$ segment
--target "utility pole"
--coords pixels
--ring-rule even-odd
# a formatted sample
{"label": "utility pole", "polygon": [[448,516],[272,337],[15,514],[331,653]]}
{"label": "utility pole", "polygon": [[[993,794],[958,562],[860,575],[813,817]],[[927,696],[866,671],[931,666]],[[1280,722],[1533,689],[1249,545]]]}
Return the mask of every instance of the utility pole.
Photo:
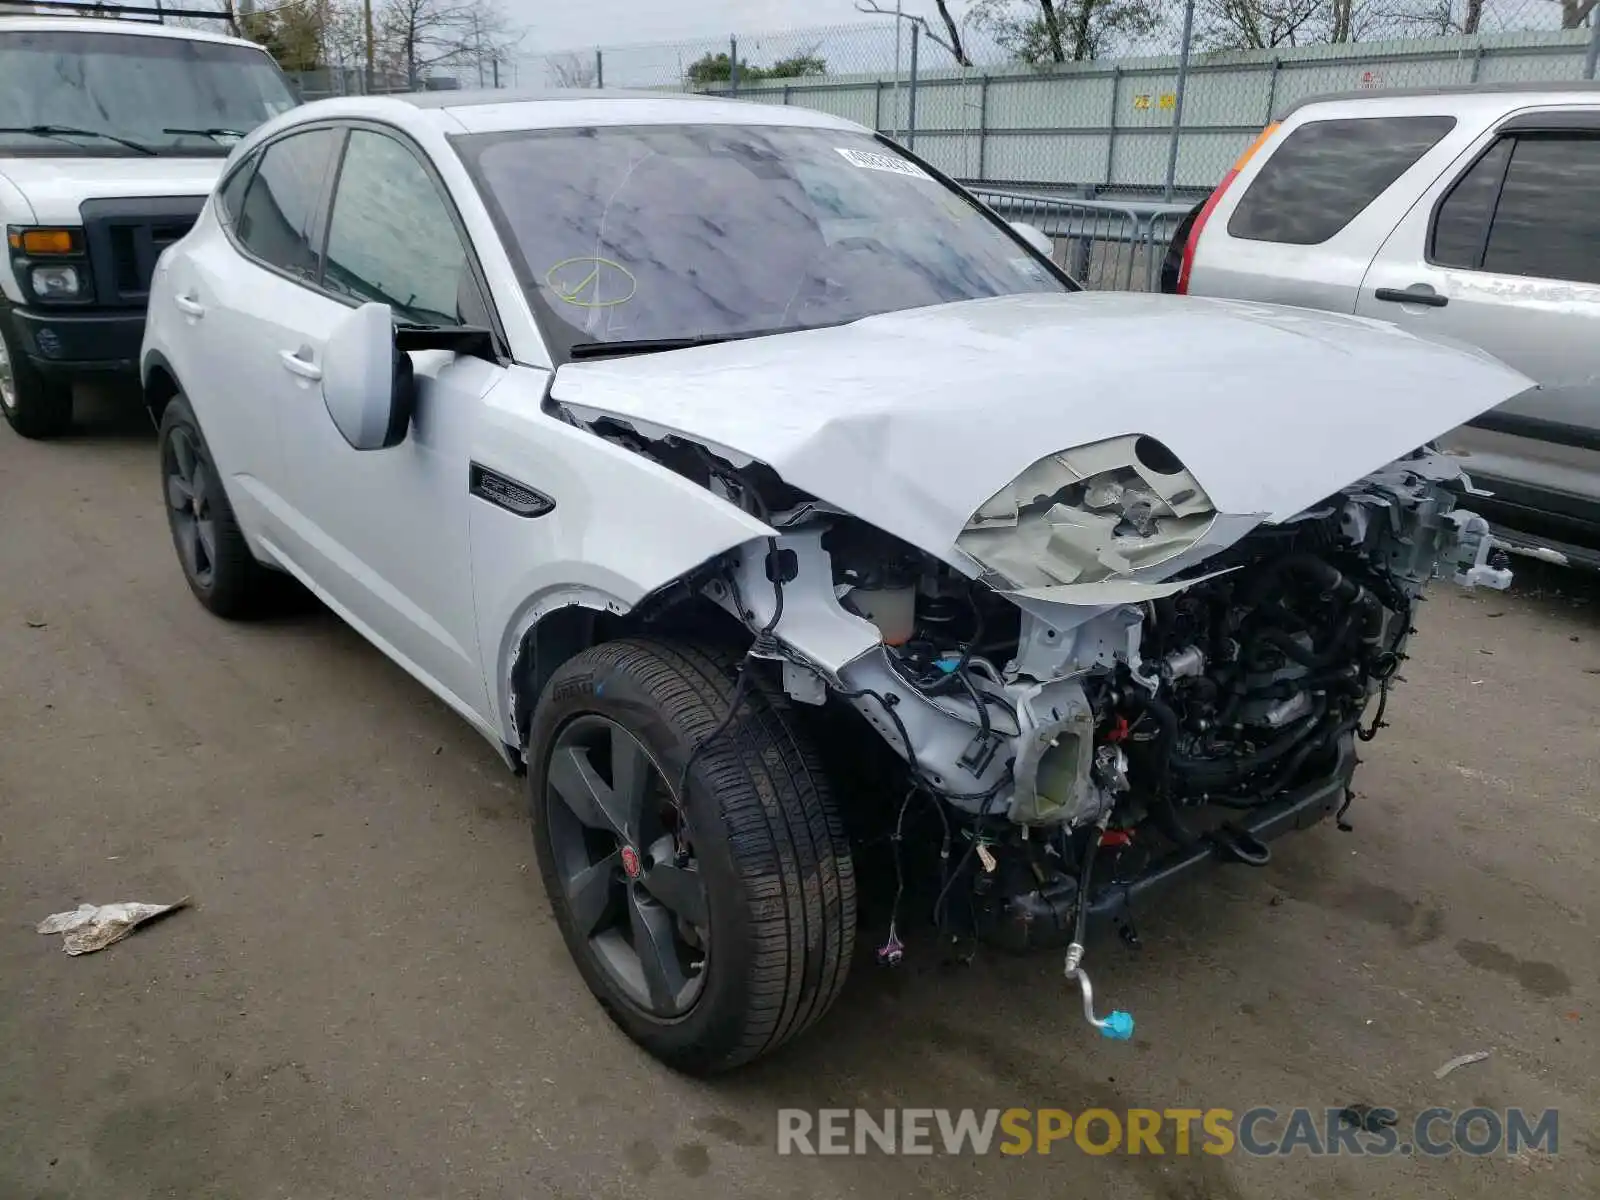
{"label": "utility pole", "polygon": [[375,86],[375,57],[372,0],[363,0],[363,13],[365,36],[365,94],[372,94]]}

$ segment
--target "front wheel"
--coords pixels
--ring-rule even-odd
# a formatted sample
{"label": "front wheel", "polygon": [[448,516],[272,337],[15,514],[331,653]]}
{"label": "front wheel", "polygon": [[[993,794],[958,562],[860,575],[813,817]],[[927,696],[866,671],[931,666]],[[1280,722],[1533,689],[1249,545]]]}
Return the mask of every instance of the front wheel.
{"label": "front wheel", "polygon": [[70,382],[49,377],[39,370],[25,354],[4,309],[0,306],[0,413],[19,435],[32,439],[55,437],[69,432],[72,425],[72,390]]}
{"label": "front wheel", "polygon": [[[696,1075],[725,1070],[770,1052],[817,1021],[836,998],[848,973],[855,935],[855,882],[849,848],[817,756],[786,718],[784,699],[748,682],[740,689],[730,659],[694,646],[627,639],[596,646],[559,667],[544,689],[529,736],[529,800],[539,865],[559,926],[586,982],[613,1020],[653,1056]],[[737,711],[720,734],[696,752],[737,700]],[[680,802],[679,783],[692,756],[686,797]]]}

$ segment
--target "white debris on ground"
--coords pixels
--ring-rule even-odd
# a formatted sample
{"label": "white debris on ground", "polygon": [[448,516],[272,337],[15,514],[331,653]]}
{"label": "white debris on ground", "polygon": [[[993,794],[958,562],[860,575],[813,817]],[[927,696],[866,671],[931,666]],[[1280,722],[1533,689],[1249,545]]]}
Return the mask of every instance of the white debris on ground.
{"label": "white debris on ground", "polygon": [[188,905],[190,899],[186,897],[175,903],[165,905],[130,902],[102,905],[84,904],[75,910],[50,915],[36,929],[41,934],[63,934],[63,950],[70,955],[79,955],[98,951],[122,939],[142,924]]}
{"label": "white debris on ground", "polygon": [[1448,1061],[1435,1071],[1435,1079],[1442,1079],[1455,1070],[1462,1067],[1486,1060],[1490,1057],[1490,1051],[1480,1051],[1459,1056]]}

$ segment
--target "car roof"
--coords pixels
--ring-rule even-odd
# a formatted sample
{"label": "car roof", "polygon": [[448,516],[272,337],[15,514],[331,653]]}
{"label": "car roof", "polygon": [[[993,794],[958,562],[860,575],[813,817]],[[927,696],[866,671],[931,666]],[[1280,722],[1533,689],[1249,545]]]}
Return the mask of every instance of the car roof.
{"label": "car roof", "polygon": [[260,46],[241,38],[209,31],[163,24],[152,21],[104,17],[63,17],[0,13],[0,32],[22,31],[110,33],[237,45],[262,50]]}
{"label": "car roof", "polygon": [[1533,103],[1593,105],[1600,102],[1600,81],[1572,81],[1556,83],[1501,82],[1429,87],[1350,91],[1307,96],[1288,105],[1277,119],[1284,120],[1303,109],[1313,106],[1348,106],[1361,111],[1384,109],[1408,113],[1430,109],[1437,112],[1458,112],[1470,109],[1495,109],[1507,111]]}
{"label": "car roof", "polygon": [[657,124],[781,126],[860,131],[864,128],[840,117],[799,106],[767,105],[698,94],[631,90],[570,89],[541,91],[497,90],[480,91],[444,90],[389,96],[361,96],[324,99],[305,104],[273,120],[272,131],[311,121],[344,118],[387,120],[402,127],[429,126],[445,134],[510,132],[524,130]]}

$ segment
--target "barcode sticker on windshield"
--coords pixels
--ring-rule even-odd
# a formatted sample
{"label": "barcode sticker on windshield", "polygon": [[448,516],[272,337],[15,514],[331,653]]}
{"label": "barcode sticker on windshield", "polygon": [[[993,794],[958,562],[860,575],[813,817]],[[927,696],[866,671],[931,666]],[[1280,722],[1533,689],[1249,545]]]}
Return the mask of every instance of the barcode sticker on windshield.
{"label": "barcode sticker on windshield", "polygon": [[849,148],[836,148],[841,155],[852,164],[862,168],[886,171],[920,179],[930,179],[930,175],[915,164],[892,154],[866,151]]}

